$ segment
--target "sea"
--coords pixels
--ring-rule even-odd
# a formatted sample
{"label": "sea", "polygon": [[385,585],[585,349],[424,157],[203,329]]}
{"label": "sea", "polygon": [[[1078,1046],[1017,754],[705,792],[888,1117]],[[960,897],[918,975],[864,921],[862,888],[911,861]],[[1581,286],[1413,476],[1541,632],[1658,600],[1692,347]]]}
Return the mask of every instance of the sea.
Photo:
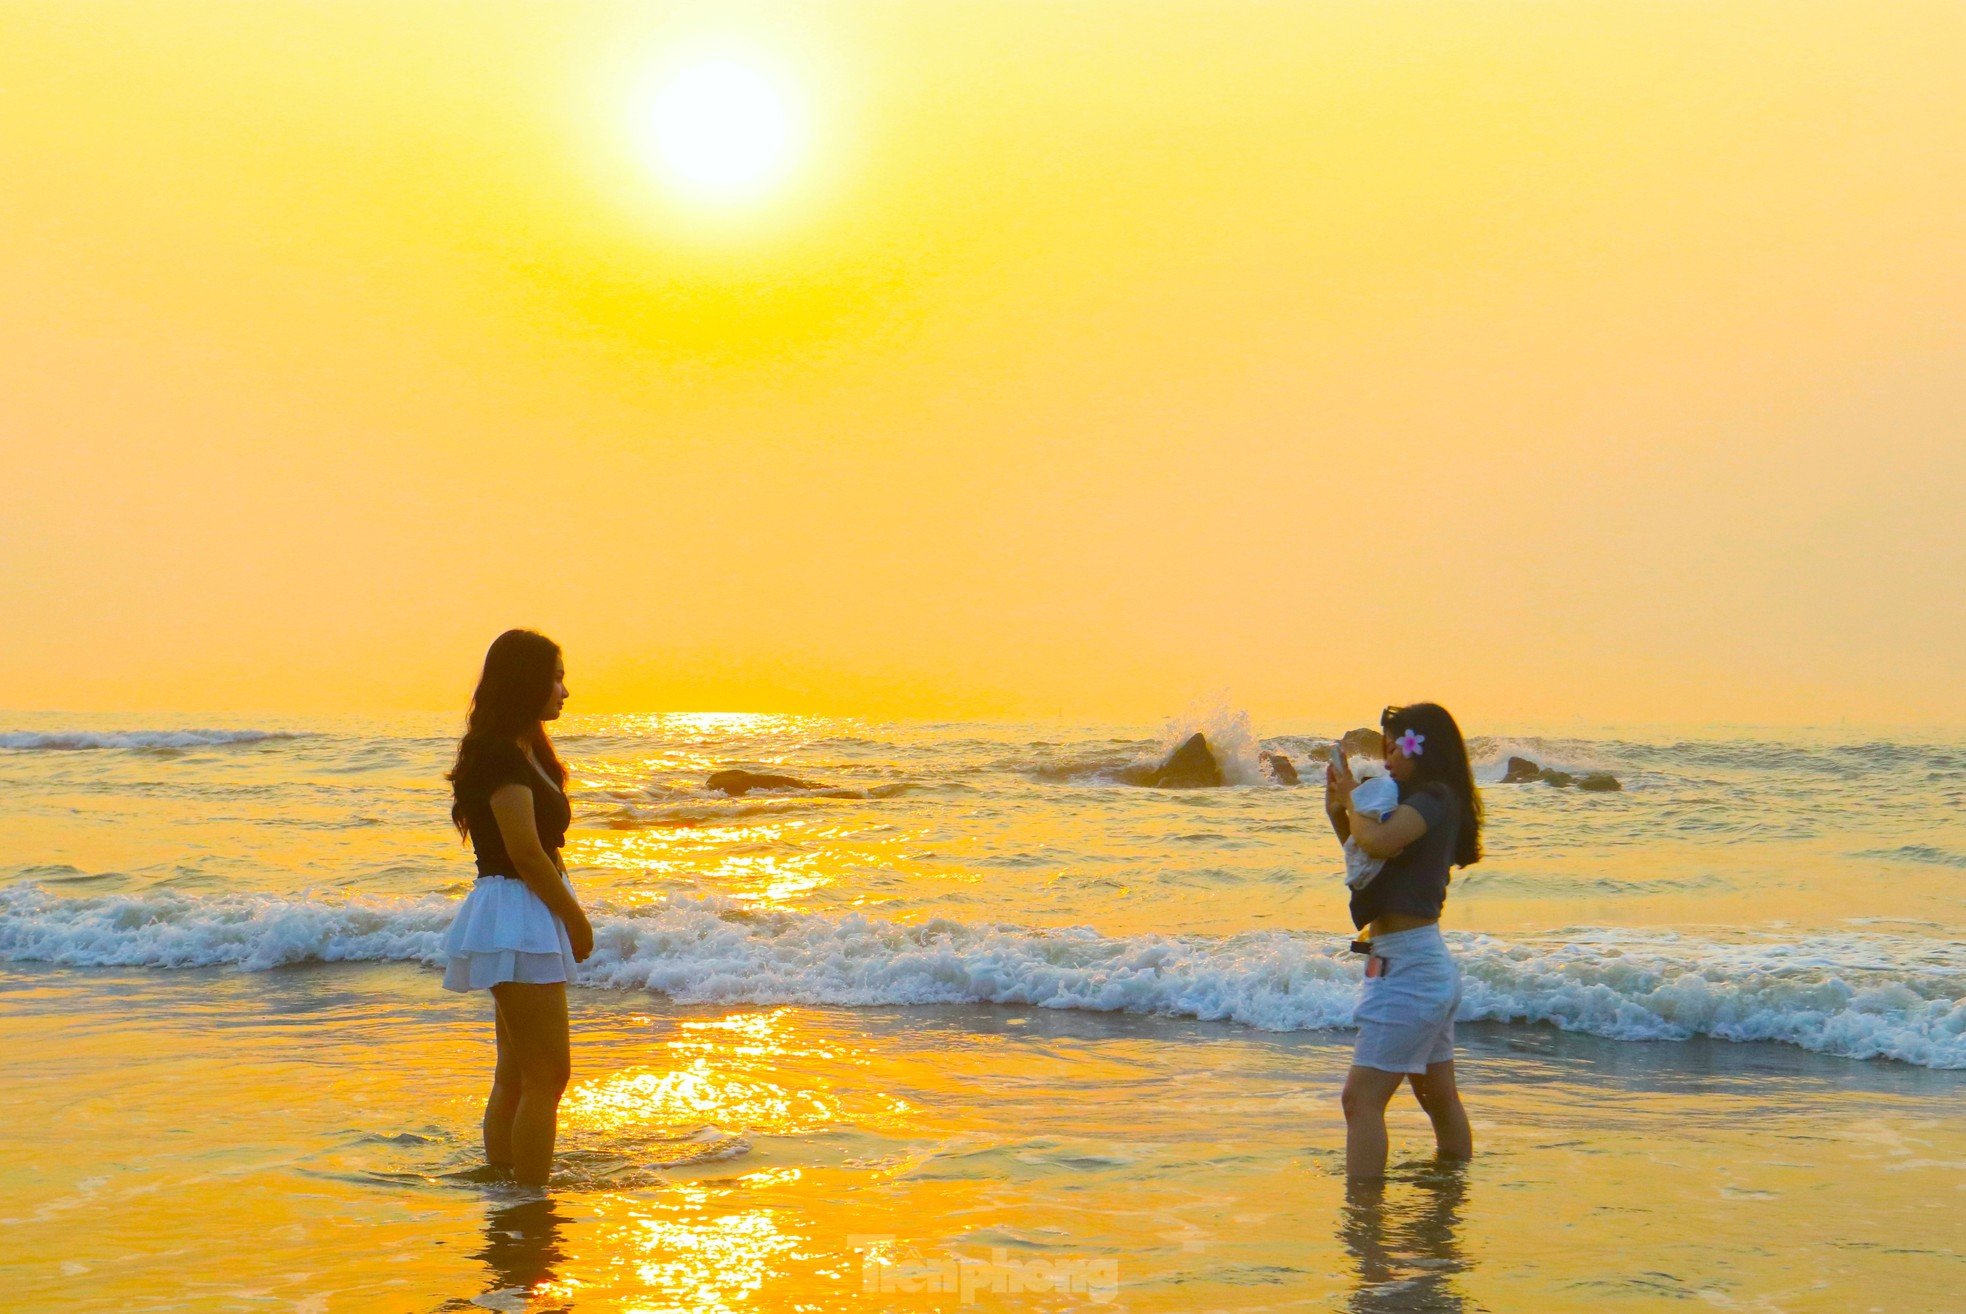
{"label": "sea", "polygon": [[[576,811],[565,859],[597,940],[569,994],[575,1056],[555,1183],[540,1196],[486,1178],[475,1126],[492,1067],[489,999],[441,991],[439,939],[474,870],[447,813],[458,717],[165,718],[0,714],[0,1275],[12,1310],[664,1310],[1001,1309],[1276,1310],[1966,1310],[1966,740],[1939,734],[1721,727],[1474,734],[1487,856],[1453,879],[1442,925],[1465,978],[1457,1067],[1478,1150],[1465,1168],[1435,1164],[1424,1116],[1403,1096],[1392,1114],[1393,1168],[1383,1188],[1347,1186],[1339,1105],[1359,984],[1340,853],[1322,810],[1321,755],[1345,726],[1263,725],[1229,708],[1144,725],[906,723],[758,714],[570,715],[552,727]],[[1196,730],[1207,734],[1228,779],[1223,788],[1163,790],[1128,783]],[[729,767],[794,776],[814,788],[721,795],[704,782]],[[1261,754],[1288,755],[1306,783],[1279,784]]]}

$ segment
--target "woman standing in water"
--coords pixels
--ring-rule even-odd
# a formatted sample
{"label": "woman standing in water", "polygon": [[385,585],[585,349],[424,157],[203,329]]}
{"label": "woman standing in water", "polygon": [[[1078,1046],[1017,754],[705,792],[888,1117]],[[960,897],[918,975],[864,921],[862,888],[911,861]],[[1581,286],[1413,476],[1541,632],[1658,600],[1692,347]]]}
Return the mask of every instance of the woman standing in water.
{"label": "woman standing in water", "polygon": [[549,1178],[557,1127],[557,1106],[571,1074],[565,984],[593,949],[593,931],[567,880],[560,853],[570,821],[565,772],[543,724],[558,717],[568,696],[561,651],[551,640],[529,630],[509,630],[495,639],[486,656],[452,772],[453,821],[474,847],[478,877],[442,942],[448,960],[443,985],[458,992],[490,989],[495,1005],[496,1066],[482,1126],[487,1162],[525,1184],[543,1186]]}
{"label": "woman standing in water", "polygon": [[1337,761],[1327,771],[1326,810],[1341,844],[1351,837],[1369,857],[1386,860],[1378,875],[1351,895],[1351,915],[1369,947],[1363,992],[1356,1014],[1360,1034],[1341,1099],[1347,1122],[1347,1176],[1354,1179],[1381,1178],[1387,1160],[1386,1106],[1402,1082],[1407,1080],[1434,1127],[1440,1159],[1456,1161],[1472,1157],[1472,1136],[1456,1087],[1453,1058],[1454,1015],[1461,998],[1460,974],[1438,928],[1452,866],[1466,867],[1480,860],[1482,812],[1463,738],[1451,714],[1436,704],[1387,707],[1380,718],[1388,773],[1398,785],[1399,806],[1380,819],[1355,807],[1352,796],[1357,780]]}

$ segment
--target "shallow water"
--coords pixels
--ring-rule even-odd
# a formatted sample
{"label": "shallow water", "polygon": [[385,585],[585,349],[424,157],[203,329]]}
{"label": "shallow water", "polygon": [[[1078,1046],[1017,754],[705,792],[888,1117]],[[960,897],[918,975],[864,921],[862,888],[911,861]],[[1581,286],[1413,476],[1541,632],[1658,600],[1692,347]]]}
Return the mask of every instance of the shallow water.
{"label": "shallow water", "polygon": [[681,1007],[615,992],[583,994],[577,1079],[567,1101],[561,1175],[547,1205],[474,1180],[478,1077],[490,1064],[482,1001],[434,993],[420,968],[308,965],[249,978],[210,969],[159,975],[16,968],[5,980],[9,1040],[38,1056],[0,1076],[11,1307],[62,1309],[699,1309],[956,1308],[967,1271],[976,1304],[1023,1308],[1468,1310],[1658,1308],[1688,1299],[1759,1309],[1935,1309],[1930,1293],[1958,1288],[1959,1192],[1966,1147],[1955,1076],[1897,1064],[1863,1065],[1769,1044],[1639,1045],[1487,1023],[1472,1027],[1462,1048],[1481,1157],[1462,1173],[1427,1166],[1424,1121],[1408,1100],[1394,1107],[1395,1170],[1381,1200],[1347,1200],[1336,1089],[1350,1055],[1342,1037],[1137,1016],[966,1005],[921,1008]]}
{"label": "shallow water", "polygon": [[[1469,982],[1461,1066],[1481,1153],[1461,1174],[1428,1169],[1424,1121],[1407,1100],[1393,1119],[1395,1175],[1382,1200],[1345,1198],[1338,1106],[1355,982],[1337,860],[1314,791],[1261,784],[1248,727],[1216,718],[1239,787],[1167,794],[1111,782],[1185,731],[885,725],[779,718],[572,718],[560,727],[578,806],[568,859],[601,934],[573,1003],[578,1045],[559,1181],[545,1204],[476,1180],[475,1123],[491,1049],[485,1001],[436,989],[433,946],[471,867],[445,826],[443,726],[346,722],[219,727],[224,737],[61,717],[3,722],[0,908],[0,1039],[33,1059],[0,1067],[0,1266],[16,1309],[945,1308],[977,1306],[1162,1309],[1642,1309],[1705,1303],[1761,1309],[1923,1309],[1960,1282],[1966,984],[1958,890],[1966,860],[1961,747],[1842,736],[1525,738],[1479,744],[1490,778],[1510,752],[1620,776],[1621,793],[1489,785],[1489,860],[1455,880],[1446,921]],[[839,787],[835,796],[720,798],[700,784],[723,765],[772,768]],[[1302,764],[1315,737],[1270,736]]]}

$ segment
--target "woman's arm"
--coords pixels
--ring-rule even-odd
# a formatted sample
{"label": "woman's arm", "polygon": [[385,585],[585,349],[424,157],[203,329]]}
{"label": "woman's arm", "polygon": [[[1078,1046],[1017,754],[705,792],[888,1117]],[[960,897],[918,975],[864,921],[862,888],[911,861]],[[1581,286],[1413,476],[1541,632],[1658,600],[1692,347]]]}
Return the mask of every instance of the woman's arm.
{"label": "woman's arm", "polygon": [[591,934],[586,917],[554,862],[545,852],[539,838],[531,790],[525,785],[510,783],[498,787],[489,798],[505,849],[521,879],[564,924],[575,943],[577,959],[585,959],[586,953],[580,951],[583,935],[591,952]]}
{"label": "woman's arm", "polygon": [[1426,833],[1428,827],[1425,818],[1409,804],[1402,804],[1382,821],[1367,814],[1349,810],[1350,799],[1348,794],[1346,800],[1351,833],[1364,853],[1375,859],[1390,859]]}
{"label": "woman's arm", "polygon": [[1349,790],[1342,787],[1336,767],[1326,766],[1325,808],[1328,819],[1341,846],[1349,839],[1352,832],[1347,813]]}

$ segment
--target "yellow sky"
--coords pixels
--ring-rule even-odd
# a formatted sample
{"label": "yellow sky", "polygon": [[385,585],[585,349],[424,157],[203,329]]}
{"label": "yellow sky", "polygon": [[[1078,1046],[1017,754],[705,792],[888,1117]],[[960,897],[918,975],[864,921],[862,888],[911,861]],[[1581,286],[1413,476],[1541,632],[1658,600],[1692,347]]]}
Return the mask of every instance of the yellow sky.
{"label": "yellow sky", "polygon": [[[880,715],[1158,718],[1218,692],[1264,719],[1366,719],[1384,701],[1437,697],[1474,724],[1633,720],[1966,722],[1966,442],[1966,8],[1955,3],[835,4],[0,4],[0,707],[90,710],[456,708],[493,633],[529,623],[563,641],[578,706],[800,710]],[[635,109],[651,80],[709,51],[769,68],[807,113],[807,146],[781,189],[724,209],[673,192],[638,153]]]}

